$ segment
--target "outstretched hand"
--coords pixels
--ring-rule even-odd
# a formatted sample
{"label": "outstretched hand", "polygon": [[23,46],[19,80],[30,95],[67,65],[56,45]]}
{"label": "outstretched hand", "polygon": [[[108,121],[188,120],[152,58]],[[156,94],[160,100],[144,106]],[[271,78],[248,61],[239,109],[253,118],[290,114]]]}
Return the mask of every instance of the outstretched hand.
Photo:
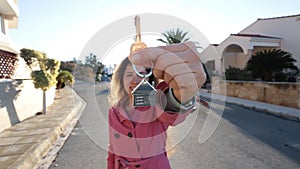
{"label": "outstretched hand", "polygon": [[147,48],[139,50],[135,52],[129,56],[129,60],[133,63],[145,67],[153,67],[153,73],[156,78],[164,80],[173,90],[176,99],[182,103],[186,103],[196,95],[200,87],[205,83],[206,79],[206,75],[202,66],[202,62],[201,61],[195,45],[193,42],[185,42],[187,43],[174,44],[166,46],[152,47]]}

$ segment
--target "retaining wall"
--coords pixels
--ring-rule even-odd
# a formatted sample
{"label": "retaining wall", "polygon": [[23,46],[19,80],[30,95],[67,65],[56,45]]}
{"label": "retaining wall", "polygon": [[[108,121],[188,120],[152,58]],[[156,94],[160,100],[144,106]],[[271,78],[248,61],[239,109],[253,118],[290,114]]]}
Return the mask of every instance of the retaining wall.
{"label": "retaining wall", "polygon": [[[43,90],[35,89],[32,80],[1,80],[0,83],[0,131],[1,131],[25,119],[34,115],[38,112],[42,112],[43,102]],[[53,103],[55,95],[55,86],[46,92],[46,101],[47,107]]]}
{"label": "retaining wall", "polygon": [[246,81],[226,81],[216,78],[212,78],[212,92],[219,94],[223,94],[224,96],[226,90],[226,95],[229,96],[252,100],[264,102],[279,105],[296,108],[300,109],[300,82],[295,83],[283,82],[268,82]]}

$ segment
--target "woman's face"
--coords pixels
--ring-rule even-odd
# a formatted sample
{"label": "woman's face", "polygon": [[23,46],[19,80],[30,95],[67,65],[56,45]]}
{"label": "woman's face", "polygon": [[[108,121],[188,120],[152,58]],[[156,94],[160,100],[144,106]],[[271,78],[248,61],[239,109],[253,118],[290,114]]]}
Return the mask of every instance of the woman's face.
{"label": "woman's face", "polygon": [[[123,77],[123,81],[124,87],[128,95],[131,96],[131,93],[134,89],[140,82],[143,78],[138,76],[135,72],[131,64],[128,64],[125,70]],[[146,75],[147,73],[145,68],[141,66],[137,66],[136,64],[136,68],[140,74],[142,74]],[[148,78],[145,79],[148,80]]]}

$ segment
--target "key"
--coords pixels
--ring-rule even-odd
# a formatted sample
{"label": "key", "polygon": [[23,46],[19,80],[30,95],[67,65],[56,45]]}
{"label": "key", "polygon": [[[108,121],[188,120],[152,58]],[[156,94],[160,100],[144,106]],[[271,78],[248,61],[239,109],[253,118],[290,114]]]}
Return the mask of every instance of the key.
{"label": "key", "polygon": [[147,48],[146,44],[145,43],[141,41],[141,36],[140,21],[140,17],[137,15],[135,18],[136,35],[135,42],[131,45],[130,52],[131,54],[141,49]]}
{"label": "key", "polygon": [[[152,72],[152,70],[146,75],[140,74],[137,70],[134,64],[132,64],[133,68],[135,72],[138,76],[143,78],[141,82],[135,87],[131,93],[133,97],[132,96],[132,100],[133,106],[137,107],[146,106],[154,106],[156,103],[156,95],[157,91],[154,86],[154,84],[151,85],[146,79],[147,78],[151,76]],[[137,51],[148,47],[146,45],[145,43],[141,41],[140,21],[139,15],[135,17],[136,35],[136,41],[131,45],[131,49],[130,50],[131,54]]]}

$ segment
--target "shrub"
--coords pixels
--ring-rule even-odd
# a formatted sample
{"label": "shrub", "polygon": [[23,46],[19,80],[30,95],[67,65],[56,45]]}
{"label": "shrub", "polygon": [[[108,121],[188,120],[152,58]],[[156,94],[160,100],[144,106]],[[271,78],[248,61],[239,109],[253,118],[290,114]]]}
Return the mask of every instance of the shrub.
{"label": "shrub", "polygon": [[247,71],[243,69],[233,67],[229,66],[230,67],[225,70],[226,81],[227,80],[241,80],[246,81],[253,80],[251,75],[250,72]]}

